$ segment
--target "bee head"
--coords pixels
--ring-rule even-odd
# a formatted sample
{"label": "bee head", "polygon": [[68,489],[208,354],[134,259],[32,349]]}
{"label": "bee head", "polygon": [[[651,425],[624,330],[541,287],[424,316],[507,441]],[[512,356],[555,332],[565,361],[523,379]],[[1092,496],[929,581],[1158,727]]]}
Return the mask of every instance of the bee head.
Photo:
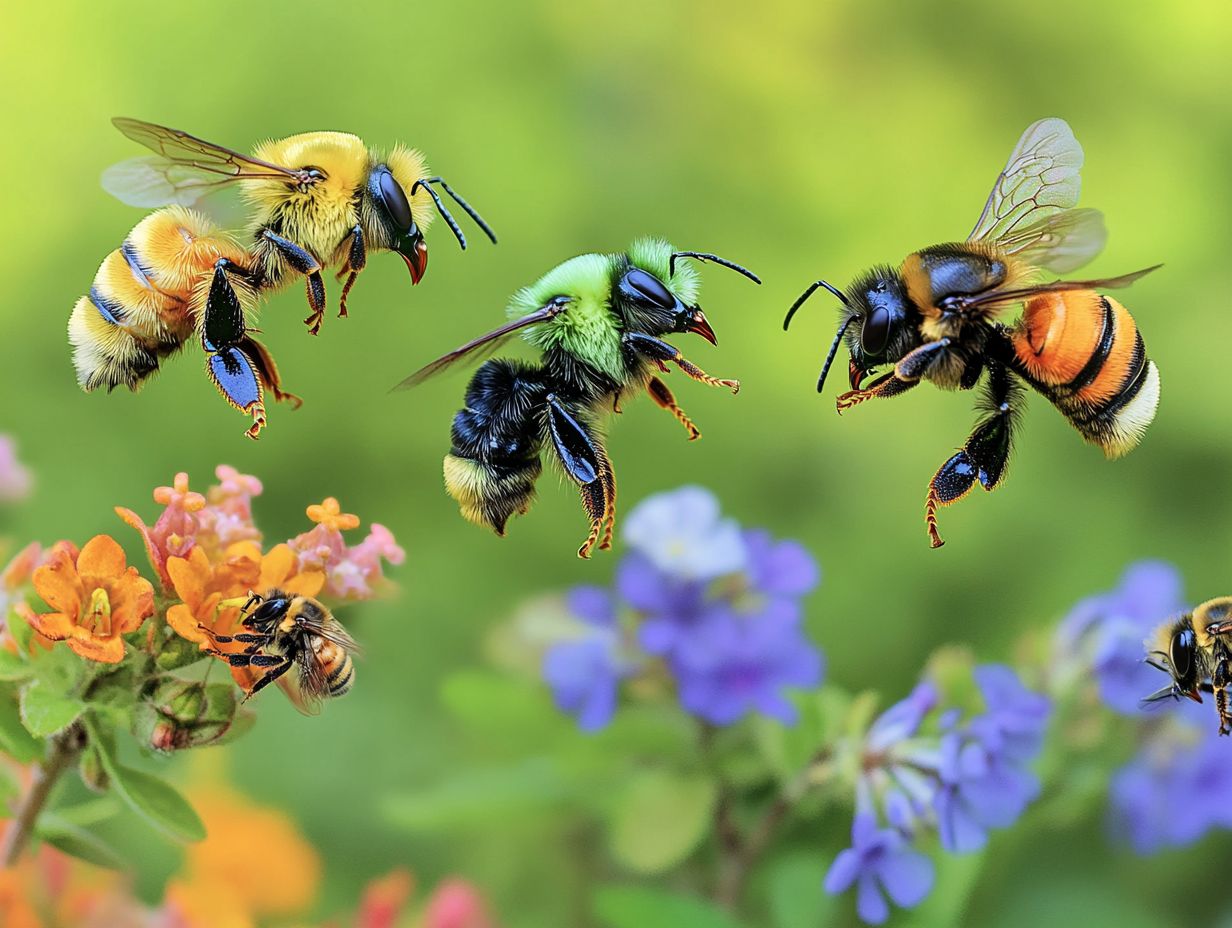
{"label": "bee head", "polygon": [[1162,688],[1144,699],[1144,703],[1154,703],[1167,698],[1175,699],[1184,696],[1196,702],[1201,702],[1200,686],[1202,682],[1203,672],[1200,665],[1198,643],[1191,615],[1185,615],[1174,622],[1168,623],[1156,631],[1155,638],[1156,646],[1145,659],[1148,664],[1169,674],[1172,679],[1171,685]]}
{"label": "bee head", "polygon": [[655,336],[673,333],[690,332],[699,334],[713,344],[717,344],[715,333],[699,306],[687,306],[659,277],[641,268],[631,265],[625,268],[616,282],[613,293],[613,303],[629,328]]}
{"label": "bee head", "polygon": [[818,382],[818,393],[822,390],[829,369],[841,343],[846,342],[850,355],[850,380],[853,389],[859,389],[861,382],[868,372],[880,364],[893,364],[921,343],[918,327],[918,314],[908,296],[905,285],[898,274],[887,266],[874,269],[850,286],[845,293],[824,281],[818,281],[809,287],[790,309],[784,322],[784,329],[788,328],[795,311],[819,288],[825,288],[842,302],[842,316],[838,330],[824,363]]}
{"label": "bee head", "polygon": [[402,257],[406,263],[414,285],[418,283],[426,270],[427,260],[427,249],[422,233],[414,219],[410,203],[405,192],[388,165],[379,163],[369,174],[367,188],[368,195],[373,205],[376,218],[391,243],[390,247]]}

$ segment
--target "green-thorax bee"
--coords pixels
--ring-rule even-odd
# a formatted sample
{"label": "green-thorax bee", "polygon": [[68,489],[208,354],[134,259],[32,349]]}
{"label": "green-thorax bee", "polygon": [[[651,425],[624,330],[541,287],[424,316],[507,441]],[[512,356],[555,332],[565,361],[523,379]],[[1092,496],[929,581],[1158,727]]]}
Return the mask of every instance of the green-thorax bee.
{"label": "green-thorax bee", "polygon": [[[1045,395],[1086,440],[1100,447],[1110,459],[1133,449],[1156,413],[1160,379],[1130,312],[1100,289],[1125,287],[1154,268],[1110,279],[1043,282],[1042,272],[1067,273],[1085,264],[1102,250],[1106,237],[1101,213],[1077,207],[1083,151],[1066,122],[1053,117],[1029,125],[999,176],[971,233],[965,241],[928,247],[908,255],[899,267],[879,266],[862,275],[844,292],[819,279],[789,308],[784,329],[801,304],[820,287],[840,300],[841,321],[818,380],[819,393],[840,344],[845,340],[850,354],[850,390],[836,399],[839,412],[871,399],[901,395],[925,380],[945,389],[972,389],[983,379],[982,417],[963,447],[938,470],[929,485],[925,515],[932,548],[942,545],[935,511],[962,498],[978,483],[990,491],[999,485],[1008,466],[1016,417],[1023,403],[1022,383]],[[1000,321],[1002,314],[1020,304],[1024,312],[1013,326]],[[889,371],[864,384],[883,365]]]}
{"label": "green-thorax bee", "polygon": [[641,239],[623,253],[582,255],[568,260],[513,296],[507,311],[511,322],[442,356],[398,385],[412,387],[452,364],[519,332],[542,353],[538,364],[501,358],[487,361],[474,374],[452,428],[452,447],[444,462],[445,485],[467,519],[503,535],[509,517],[529,511],[545,445],[550,449],[570,479],[577,484],[592,527],[578,554],[587,558],[594,545],[609,548],[615,520],[616,482],[600,428],[608,412],[619,412],[622,400],[643,390],[681,422],[692,441],[701,435],[658,375],[674,364],[692,380],[738,392],[739,381],[712,378],[661,337],[673,333],[695,333],[717,345],[715,333],[697,302],[698,275],[686,258],[717,263],[760,283],[759,278],[743,267],[711,254],[679,251],[658,239]]}
{"label": "green-thorax bee", "polygon": [[1155,703],[1164,699],[1184,696],[1198,703],[1202,702],[1201,692],[1213,693],[1222,736],[1232,734],[1232,710],[1229,705],[1229,688],[1232,682],[1232,597],[1221,597],[1204,602],[1192,611],[1160,625],[1147,642],[1148,652],[1146,662],[1171,676],[1172,682],[1144,699],[1145,704]]}

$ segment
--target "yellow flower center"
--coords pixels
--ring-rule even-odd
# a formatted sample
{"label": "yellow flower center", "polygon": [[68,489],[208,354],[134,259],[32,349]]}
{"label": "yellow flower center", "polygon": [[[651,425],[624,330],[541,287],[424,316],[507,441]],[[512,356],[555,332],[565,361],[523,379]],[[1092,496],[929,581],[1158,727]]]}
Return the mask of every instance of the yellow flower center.
{"label": "yellow flower center", "polygon": [[107,591],[102,588],[96,588],[92,593],[89,604],[78,625],[92,632],[95,637],[106,638],[111,636],[111,605]]}

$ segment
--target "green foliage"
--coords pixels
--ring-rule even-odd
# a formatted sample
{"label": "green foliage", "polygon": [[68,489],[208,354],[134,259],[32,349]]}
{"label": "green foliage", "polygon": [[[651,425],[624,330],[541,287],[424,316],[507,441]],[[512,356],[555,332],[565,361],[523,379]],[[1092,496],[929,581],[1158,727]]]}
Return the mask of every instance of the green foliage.
{"label": "green foliage", "polygon": [[680,895],[645,886],[621,885],[600,887],[594,895],[594,911],[601,923],[609,928],[738,928],[739,923],[729,914],[697,897]]}
{"label": "green foliage", "polygon": [[814,851],[800,850],[783,855],[768,864],[766,882],[773,928],[815,928],[832,923],[832,914],[839,903],[836,898],[819,891],[821,879],[831,861],[823,854]]}
{"label": "green foliage", "polygon": [[42,757],[42,744],[32,736],[22,722],[19,708],[17,691],[8,685],[0,685],[0,748],[8,755],[20,763],[28,763]]}
{"label": "green foliage", "polygon": [[37,836],[66,854],[107,869],[120,870],[129,869],[129,865],[124,862],[120,854],[99,836],[63,817],[52,813],[45,813],[40,816],[36,830]]}
{"label": "green foliage", "polygon": [[186,841],[196,841],[205,838],[204,826],[189,803],[168,783],[148,773],[124,766],[116,760],[112,749],[93,718],[86,715],[84,723],[91,742],[96,746],[100,763],[116,793],[137,813],[151,825],[169,837]]}
{"label": "green foliage", "polygon": [[84,701],[62,695],[42,679],[27,684],[20,692],[20,714],[23,725],[35,738],[44,738],[59,732],[66,728],[79,717],[86,707]]}
{"label": "green foliage", "polygon": [[633,871],[650,874],[664,871],[679,864],[708,835],[718,791],[716,783],[706,776],[676,774],[661,770],[647,770],[631,777],[616,799],[609,823],[609,843],[616,859]]}

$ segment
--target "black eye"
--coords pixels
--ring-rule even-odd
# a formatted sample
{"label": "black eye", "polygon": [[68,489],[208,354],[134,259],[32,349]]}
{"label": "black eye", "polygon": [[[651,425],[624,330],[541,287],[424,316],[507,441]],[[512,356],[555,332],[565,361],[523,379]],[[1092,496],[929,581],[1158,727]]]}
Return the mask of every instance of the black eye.
{"label": "black eye", "polygon": [[889,310],[884,307],[877,307],[869,314],[864,323],[861,334],[861,345],[865,353],[875,356],[881,354],[886,348],[889,336],[891,314]]}
{"label": "black eye", "polygon": [[628,290],[650,303],[663,308],[670,308],[675,306],[676,300],[663,284],[654,276],[639,269],[632,269],[624,276],[624,282]]}
{"label": "black eye", "polygon": [[1170,658],[1175,675],[1179,678],[1187,676],[1191,670],[1196,642],[1194,632],[1186,628],[1174,635],[1171,645],[1171,651]]}
{"label": "black eye", "polygon": [[400,185],[386,166],[382,165],[374,169],[369,179],[369,190],[373,197],[394,224],[398,231],[405,233],[411,229],[413,220],[410,205]]}

